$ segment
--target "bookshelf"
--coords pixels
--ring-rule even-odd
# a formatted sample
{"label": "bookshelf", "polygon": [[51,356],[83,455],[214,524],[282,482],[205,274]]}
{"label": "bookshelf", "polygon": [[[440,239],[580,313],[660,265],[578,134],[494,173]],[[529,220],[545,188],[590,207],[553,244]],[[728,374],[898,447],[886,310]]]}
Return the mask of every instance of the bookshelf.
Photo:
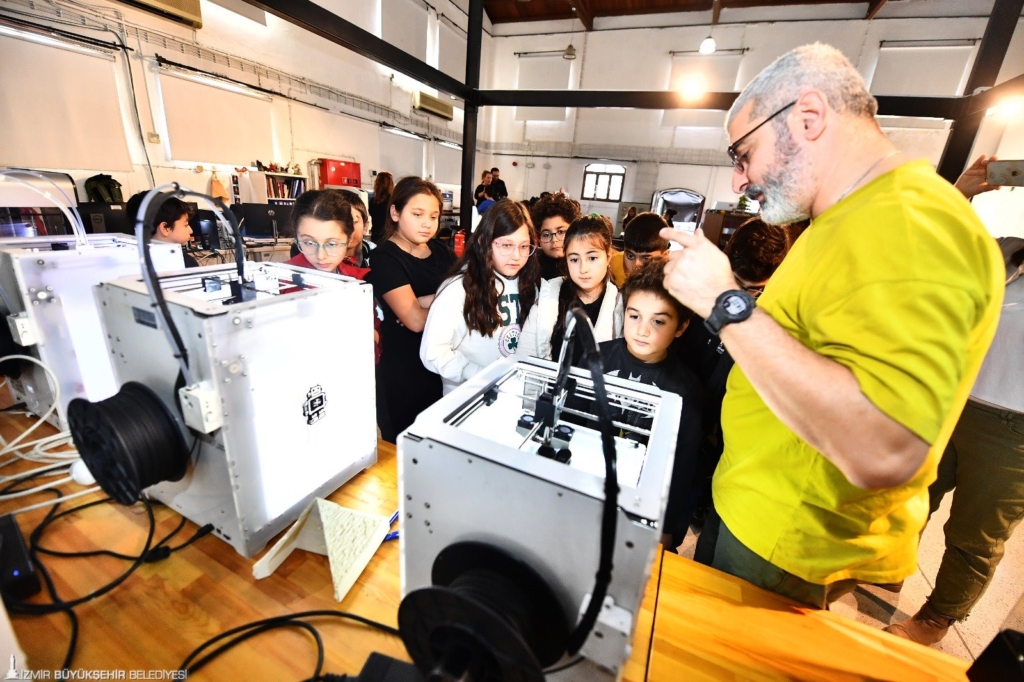
{"label": "bookshelf", "polygon": [[307,176],[265,171],[250,171],[254,195],[254,199],[259,203],[274,203],[287,204],[294,203],[297,197],[306,190]]}

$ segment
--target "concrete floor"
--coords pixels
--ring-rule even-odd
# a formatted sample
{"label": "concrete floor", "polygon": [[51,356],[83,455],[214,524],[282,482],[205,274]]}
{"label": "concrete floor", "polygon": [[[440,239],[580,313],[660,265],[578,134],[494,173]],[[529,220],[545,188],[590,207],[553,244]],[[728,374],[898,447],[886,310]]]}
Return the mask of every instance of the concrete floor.
{"label": "concrete floor", "polygon": [[[943,526],[948,517],[952,495],[947,495],[940,510],[934,515],[924,533],[919,552],[919,567],[917,573],[906,581],[901,594],[893,594],[877,588],[861,587],[830,606],[832,611],[879,628],[904,619],[915,613],[930,593],[944,551]],[[966,620],[953,626],[945,638],[933,647],[967,660],[974,660],[984,649],[1000,629],[1018,600],[1024,595],[1024,532],[1019,528],[1007,545],[1005,555],[988,589]],[[691,529],[679,550],[682,555],[692,557],[697,538]],[[1024,614],[1020,614],[1014,628],[1024,632]]]}

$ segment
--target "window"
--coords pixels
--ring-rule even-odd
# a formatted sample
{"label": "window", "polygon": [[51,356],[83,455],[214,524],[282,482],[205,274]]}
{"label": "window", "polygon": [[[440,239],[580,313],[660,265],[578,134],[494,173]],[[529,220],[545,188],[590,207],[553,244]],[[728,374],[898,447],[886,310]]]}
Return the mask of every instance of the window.
{"label": "window", "polygon": [[585,167],[582,197],[585,200],[596,200],[617,202],[621,201],[626,169],[622,165],[610,164],[590,164]]}

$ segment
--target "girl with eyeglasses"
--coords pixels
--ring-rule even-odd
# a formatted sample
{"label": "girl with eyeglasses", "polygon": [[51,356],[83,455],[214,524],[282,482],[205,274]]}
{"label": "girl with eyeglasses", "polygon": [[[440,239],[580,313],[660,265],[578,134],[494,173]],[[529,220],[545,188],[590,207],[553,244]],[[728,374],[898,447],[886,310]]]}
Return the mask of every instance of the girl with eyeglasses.
{"label": "girl with eyeglasses", "polygon": [[[353,221],[354,208],[340,191],[328,189],[307,191],[301,194],[294,204],[290,217],[291,227],[299,253],[285,264],[348,276],[362,281],[369,272],[369,268],[359,267],[346,260],[350,242],[358,238]],[[381,351],[379,329],[382,316],[375,303],[373,314],[375,363],[380,361]]]}
{"label": "girl with eyeglasses", "polygon": [[[584,216],[573,221],[566,234],[564,242],[565,267],[569,276],[543,281],[537,304],[524,324],[520,341],[520,352],[544,359],[558,359],[565,331],[565,318],[570,309],[578,306],[584,310],[593,324],[595,341],[599,343],[622,336],[623,320],[622,305],[618,290],[609,279],[609,260],[611,256],[613,232],[611,222],[604,216]],[[577,344],[573,359],[576,364],[582,356],[582,347]]]}
{"label": "girl with eyeglasses", "polygon": [[539,265],[533,256],[537,239],[529,214],[521,204],[504,198],[489,209],[472,235],[463,255],[453,268],[450,276],[441,287],[430,309],[420,349],[420,357],[425,367],[441,376],[446,394],[494,361],[517,352],[522,322],[529,313],[537,297],[539,280]]}
{"label": "girl with eyeglasses", "polygon": [[440,192],[434,184],[412,175],[401,179],[395,186],[388,212],[388,220],[378,246],[370,252],[371,274],[366,278],[372,283],[376,297],[382,304],[384,315],[381,332],[384,351],[377,378],[383,389],[390,425],[378,421],[384,440],[394,442],[397,435],[411,425],[418,414],[442,397],[441,379],[425,368],[419,357],[422,334],[434,296],[456,258],[449,248],[433,238],[437,233],[443,202]]}

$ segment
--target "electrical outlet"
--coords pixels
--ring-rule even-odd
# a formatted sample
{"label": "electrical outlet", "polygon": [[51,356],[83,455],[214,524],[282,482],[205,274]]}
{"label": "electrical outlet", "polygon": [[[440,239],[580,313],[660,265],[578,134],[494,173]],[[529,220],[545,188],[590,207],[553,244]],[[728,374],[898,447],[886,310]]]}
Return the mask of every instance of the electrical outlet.
{"label": "electrical outlet", "polygon": [[147,135],[147,139],[149,143],[157,144],[160,143],[161,139],[159,134],[155,132],[149,132]]}

